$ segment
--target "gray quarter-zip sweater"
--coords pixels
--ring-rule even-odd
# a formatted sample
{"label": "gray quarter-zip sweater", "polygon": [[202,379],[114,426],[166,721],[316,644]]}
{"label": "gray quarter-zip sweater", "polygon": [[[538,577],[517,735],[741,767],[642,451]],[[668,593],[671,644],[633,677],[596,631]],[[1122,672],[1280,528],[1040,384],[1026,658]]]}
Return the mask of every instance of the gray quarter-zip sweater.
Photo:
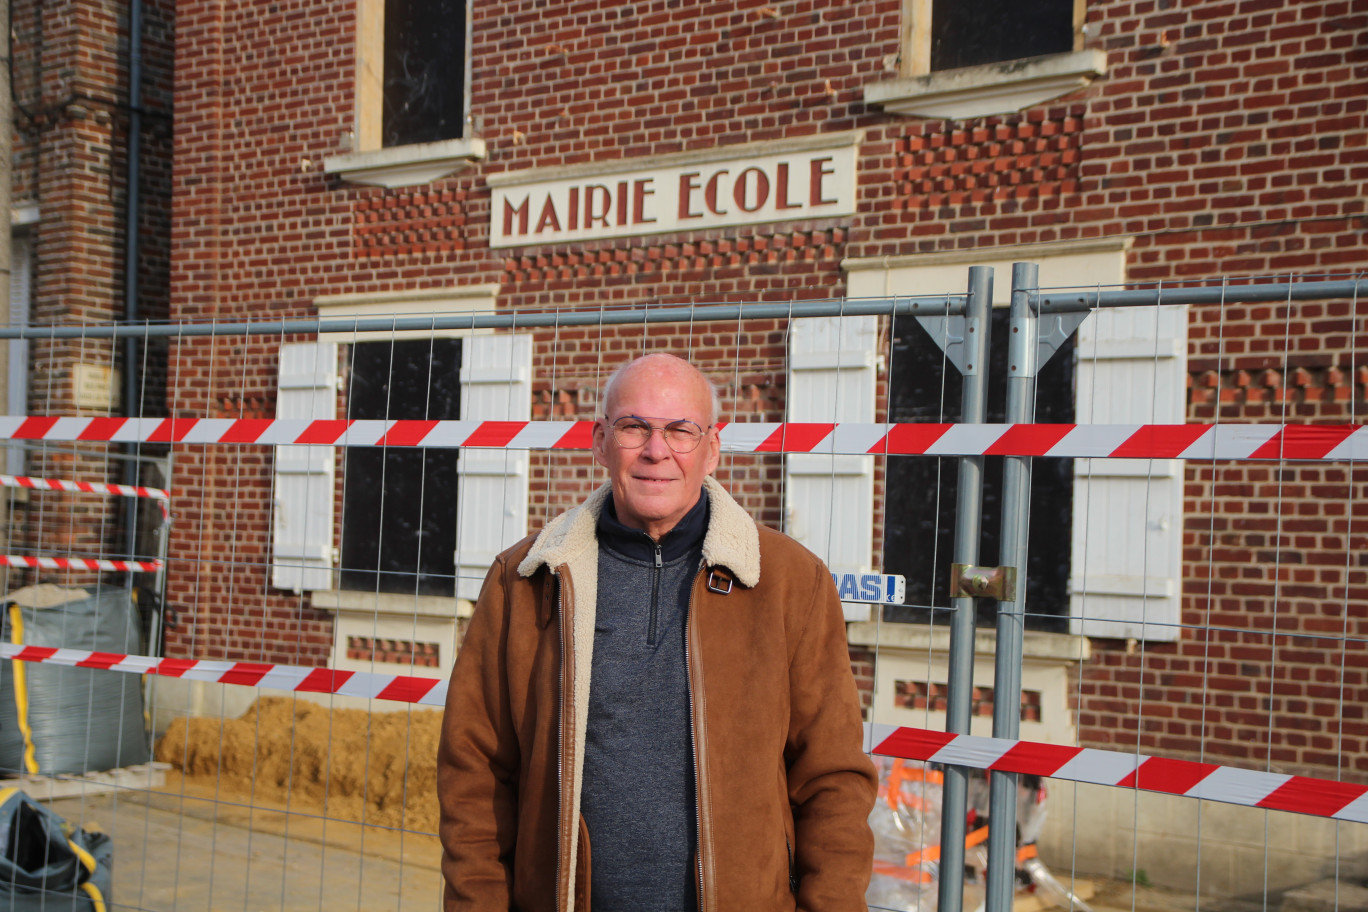
{"label": "gray quarter-zip sweater", "polygon": [[617,520],[611,499],[598,519],[598,593],[585,749],[581,810],[589,834],[591,907],[597,912],[650,909],[654,912],[696,912],[695,879],[696,820],[685,633],[690,590],[700,568],[708,514],[707,497],[700,497],[699,503],[659,542]]}

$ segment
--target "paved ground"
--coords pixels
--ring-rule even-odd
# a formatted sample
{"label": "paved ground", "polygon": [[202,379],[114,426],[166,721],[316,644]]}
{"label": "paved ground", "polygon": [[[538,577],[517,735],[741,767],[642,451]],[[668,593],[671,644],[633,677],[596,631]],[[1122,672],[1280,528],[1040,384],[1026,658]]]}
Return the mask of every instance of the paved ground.
{"label": "paved ground", "polygon": [[[109,909],[124,912],[262,912],[266,910],[336,912],[428,911],[440,909],[439,851],[434,837],[323,820],[313,813],[256,807],[206,794],[180,793],[173,788],[163,792],[123,789],[54,800],[49,805],[72,824],[104,830],[114,838],[114,890]],[[1192,894],[1111,881],[1090,881],[1087,893],[1089,905],[1095,912],[1341,912],[1368,908],[1364,895],[1345,896],[1341,888],[1330,903],[1281,907],[1281,896],[1273,903],[1197,901]],[[1017,912],[1048,912],[1037,897],[1018,894]],[[974,910],[980,898],[967,886],[965,910]]]}
{"label": "paved ground", "polygon": [[440,907],[440,885],[435,838],[401,834],[323,820],[309,814],[279,812],[181,795],[125,791],[52,801],[51,807],[73,824],[101,829],[114,837],[114,888],[109,909],[190,912],[257,912],[261,910],[390,910],[430,912]]}

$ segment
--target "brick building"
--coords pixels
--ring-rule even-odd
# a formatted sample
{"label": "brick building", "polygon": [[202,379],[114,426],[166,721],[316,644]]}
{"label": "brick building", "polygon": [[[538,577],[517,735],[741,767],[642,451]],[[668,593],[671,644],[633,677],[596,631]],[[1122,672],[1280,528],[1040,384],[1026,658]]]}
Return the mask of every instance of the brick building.
{"label": "brick building", "polygon": [[[1368,10],[1353,0],[1050,0],[1029,4],[739,2],[558,4],[432,0],[415,12],[395,3],[189,0],[175,6],[174,142],[165,312],[174,321],[212,321],[469,312],[512,314],[963,291],[969,264],[993,264],[1003,299],[1013,260],[1039,263],[1044,285],[1163,283],[1246,275],[1353,274],[1367,265]],[[1347,465],[1188,464],[1173,460],[1134,468],[1054,462],[1038,470],[1023,736],[1328,775],[1368,776],[1363,568],[1364,475]],[[167,601],[178,620],[166,637],[169,654],[364,668],[449,668],[456,625],[491,554],[590,490],[602,477],[585,454],[288,450],[223,445],[177,448]],[[182,338],[168,345],[165,408],[184,417],[593,418],[603,370],[643,349],[687,351],[719,384],[730,420],[954,421],[959,395],[914,322],[827,318],[517,330]],[[1042,374],[1041,421],[1353,421],[1363,408],[1362,332],[1351,301],[1175,309],[1095,316]],[[932,460],[729,457],[718,474],[763,521],[789,528],[837,567],[904,573],[912,605],[944,605],[949,521],[925,522],[954,492]],[[852,658],[881,720],[936,726],[944,624],[907,608],[851,625]],[[91,205],[68,186],[69,216],[42,211],[34,299],[73,308],[99,284],[40,264],[87,259],[73,247],[110,234],[76,230]],[[24,167],[19,152],[15,194],[43,197],[44,180],[104,178],[101,200],[118,191],[117,169]],[[121,118],[77,120],[69,104],[56,131],[98,157]],[[975,672],[990,706],[991,662]]]}
{"label": "brick building", "polygon": [[[165,322],[169,313],[173,4],[164,0],[139,0],[135,41],[132,4],[75,1],[52,4],[21,0],[10,8],[12,114],[10,323],[49,327],[128,321]],[[5,341],[7,414],[107,416],[165,415],[165,344],[94,339],[40,339]],[[157,519],[143,512],[130,524],[131,501],[6,489],[6,553],[31,557],[154,558]],[[96,482],[166,483],[165,448],[12,443],[6,448],[6,474]],[[92,585],[97,573],[63,570],[41,575],[41,580],[63,584]],[[14,571],[7,581],[11,590],[39,578],[30,571]]]}

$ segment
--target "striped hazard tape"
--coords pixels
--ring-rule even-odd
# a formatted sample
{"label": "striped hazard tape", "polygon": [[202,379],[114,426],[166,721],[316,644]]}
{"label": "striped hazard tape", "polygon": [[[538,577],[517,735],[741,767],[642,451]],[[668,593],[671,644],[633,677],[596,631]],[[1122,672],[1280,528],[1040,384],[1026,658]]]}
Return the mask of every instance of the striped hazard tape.
{"label": "striped hazard tape", "polygon": [[170,495],[168,491],[155,488],[117,484],[81,482],[61,479],[47,479],[22,476],[0,475],[0,487],[11,487],[38,490],[91,493],[118,496],[124,496],[155,499],[164,520],[170,518],[168,506]]}
{"label": "striped hazard tape", "polygon": [[[1231,768],[1206,763],[1150,757],[1133,753],[947,733],[931,730],[875,724],[865,724],[865,749],[874,754],[987,770],[1023,773],[1072,781],[1143,790],[1368,824],[1368,786],[1315,778]],[[444,679],[262,663],[166,658],[0,643],[0,659],[173,677],[215,683],[262,687],[285,691],[343,695],[437,707],[445,705],[447,683]]]}
{"label": "striped hazard tape", "polygon": [[262,687],[285,691],[331,694],[404,702],[439,707],[445,704],[447,681],[434,678],[358,672],[263,663],[165,658],[6,643],[0,643],[0,659],[42,663],[171,677],[207,682]]}
{"label": "striped hazard tape", "polygon": [[0,475],[0,487],[13,487],[37,490],[69,491],[167,500],[170,496],[168,491],[155,488],[117,484],[94,483],[57,479],[48,479],[22,476]]}
{"label": "striped hazard tape", "polygon": [[[955,456],[978,455],[1127,458],[1343,460],[1368,459],[1368,428],[1362,425],[1196,424],[1171,425],[1093,424],[783,423],[718,423],[723,451],[738,453],[878,454]],[[593,422],[416,420],[163,419],[0,416],[0,440],[354,446],[418,446],[431,448],[588,449],[592,444]]]}
{"label": "striped hazard tape", "polygon": [[162,570],[163,564],[160,560],[146,561],[39,557],[20,555],[2,555],[0,561],[11,567],[38,569],[67,569],[122,572],[156,572]]}
{"label": "striped hazard tape", "polygon": [[1292,812],[1368,824],[1368,786],[1308,777],[1240,769],[1199,762],[1158,758],[1134,753],[947,733],[931,730],[866,723],[866,749],[875,754],[985,770],[1022,773],[1079,782],[1131,788],[1259,808]]}

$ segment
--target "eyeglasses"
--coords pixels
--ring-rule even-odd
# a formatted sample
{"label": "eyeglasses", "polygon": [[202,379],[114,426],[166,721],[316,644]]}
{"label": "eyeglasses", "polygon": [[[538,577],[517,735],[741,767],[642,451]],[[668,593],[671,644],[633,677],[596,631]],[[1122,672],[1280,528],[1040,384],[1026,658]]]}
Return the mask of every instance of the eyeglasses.
{"label": "eyeglasses", "polygon": [[626,449],[636,449],[645,446],[655,430],[660,430],[663,438],[671,450],[680,454],[689,453],[696,449],[707,432],[694,422],[686,419],[681,419],[669,422],[663,426],[652,425],[645,418],[629,415],[622,417],[611,423],[613,436],[618,445]]}

